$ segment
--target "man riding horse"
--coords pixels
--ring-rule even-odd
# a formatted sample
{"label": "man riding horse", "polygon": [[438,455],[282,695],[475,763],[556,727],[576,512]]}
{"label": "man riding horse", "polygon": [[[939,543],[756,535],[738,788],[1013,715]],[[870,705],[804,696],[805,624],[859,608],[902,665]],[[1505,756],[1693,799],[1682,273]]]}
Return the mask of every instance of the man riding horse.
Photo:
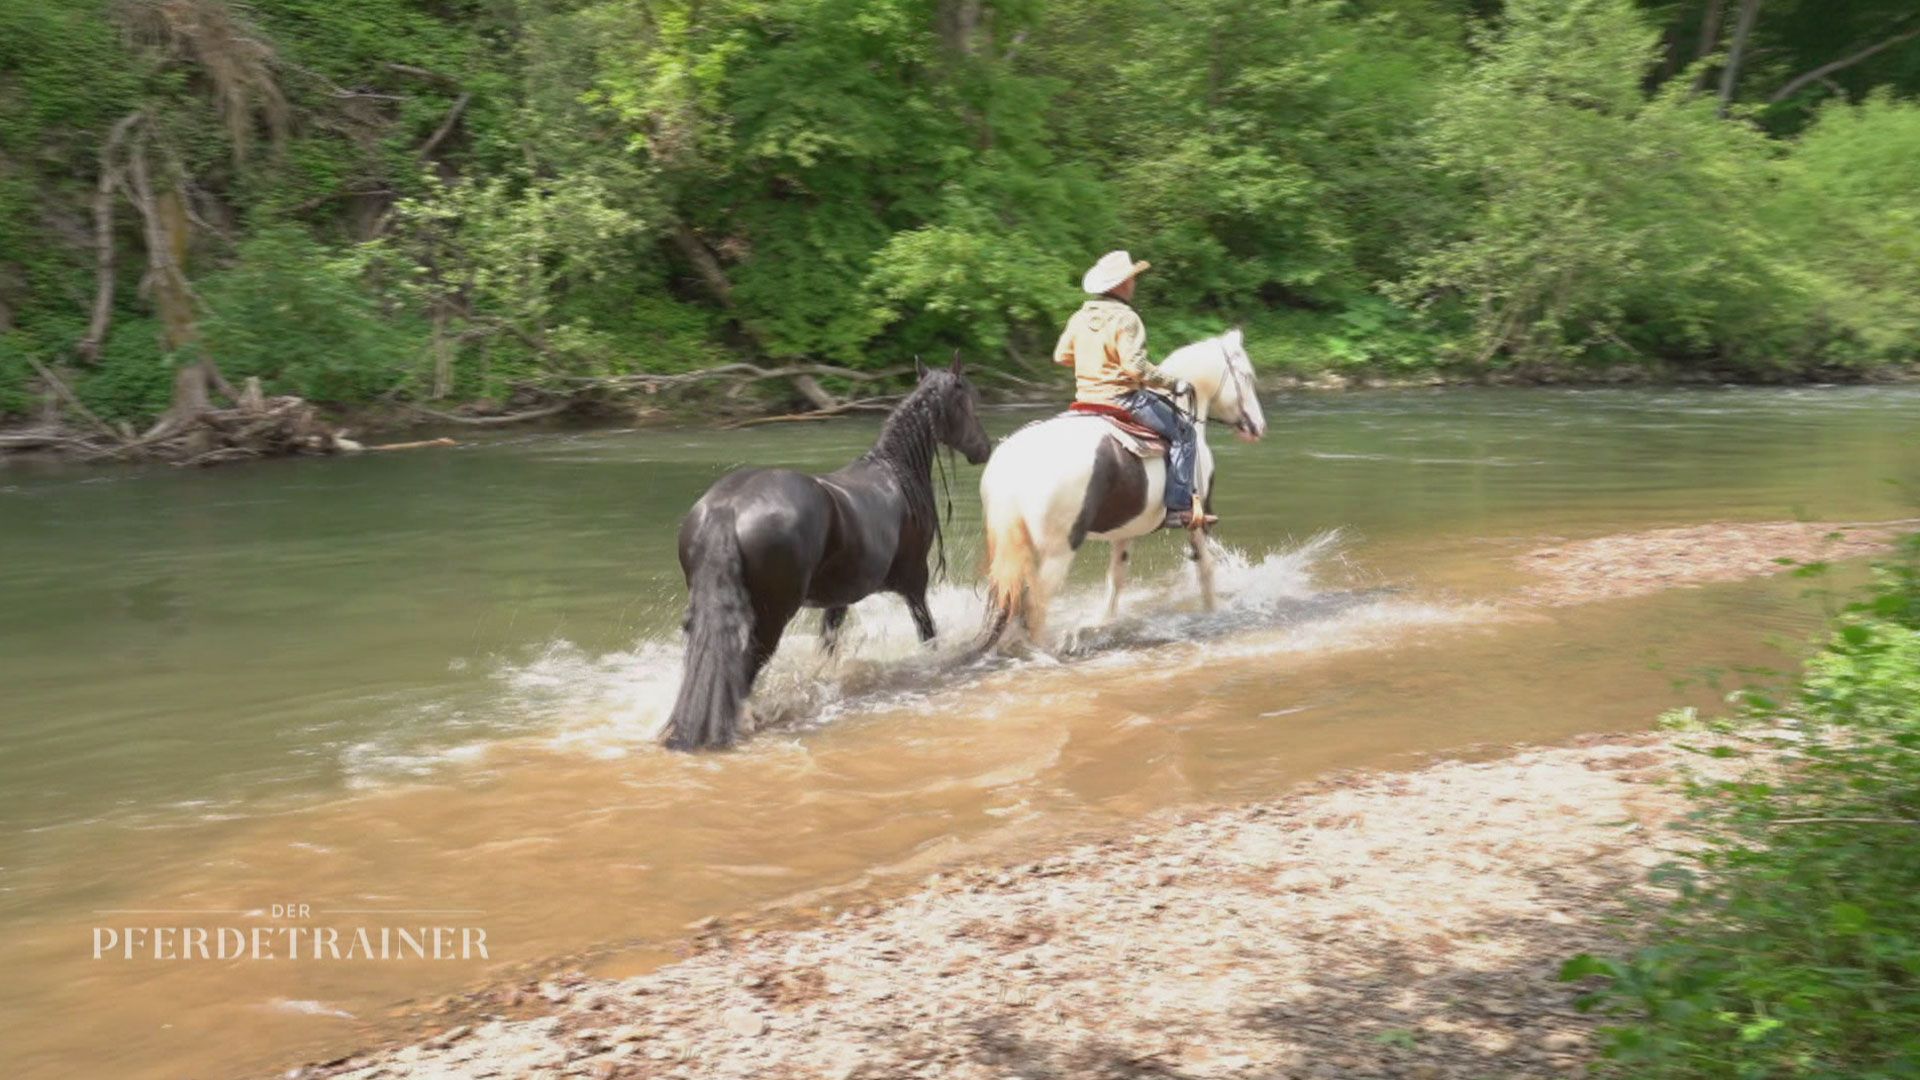
{"label": "man riding horse", "polygon": [[1083,277],[1083,291],[1093,295],[1071,318],[1056,347],[1054,360],[1075,370],[1076,409],[1123,414],[1166,438],[1169,447],[1164,502],[1167,515],[1162,527],[1204,528],[1218,520],[1193,506],[1196,440],[1193,425],[1167,397],[1155,392],[1156,388],[1168,390],[1177,398],[1190,397],[1191,389],[1182,381],[1162,373],[1148,360],[1145,325],[1131,304],[1139,274],[1151,266],[1146,260],[1135,262],[1124,249],[1105,254]]}

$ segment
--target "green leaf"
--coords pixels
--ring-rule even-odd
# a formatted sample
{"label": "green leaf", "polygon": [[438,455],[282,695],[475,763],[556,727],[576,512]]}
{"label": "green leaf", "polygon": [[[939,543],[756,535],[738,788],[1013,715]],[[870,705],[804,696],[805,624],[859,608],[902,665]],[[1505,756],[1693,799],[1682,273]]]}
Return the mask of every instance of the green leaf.
{"label": "green leaf", "polygon": [[1569,982],[1595,976],[1618,979],[1621,970],[1612,962],[1584,952],[1574,956],[1563,963],[1558,973],[1558,981]]}

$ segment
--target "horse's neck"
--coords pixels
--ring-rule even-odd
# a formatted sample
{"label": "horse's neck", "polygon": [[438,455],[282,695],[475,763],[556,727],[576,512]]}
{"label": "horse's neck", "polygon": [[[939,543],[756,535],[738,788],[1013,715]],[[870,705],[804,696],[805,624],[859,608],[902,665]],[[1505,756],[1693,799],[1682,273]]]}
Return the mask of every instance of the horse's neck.
{"label": "horse's neck", "polygon": [[1184,380],[1195,388],[1196,423],[1204,425],[1208,418],[1212,401],[1220,392],[1225,379],[1226,367],[1224,355],[1215,341],[1209,340],[1192,344],[1175,351],[1160,367],[1165,373]]}
{"label": "horse's neck", "polygon": [[[892,474],[900,486],[906,504],[904,510],[909,519],[924,518],[934,511],[932,471],[937,448],[933,428],[934,420],[928,403],[910,396],[889,416],[873,446],[861,459],[881,466]],[[937,529],[937,523],[929,522],[928,527]]]}
{"label": "horse's neck", "polygon": [[935,448],[935,440],[932,433],[932,417],[918,402],[909,400],[889,416],[873,446],[866,455],[867,459],[886,463],[903,475],[919,479],[930,477]]}

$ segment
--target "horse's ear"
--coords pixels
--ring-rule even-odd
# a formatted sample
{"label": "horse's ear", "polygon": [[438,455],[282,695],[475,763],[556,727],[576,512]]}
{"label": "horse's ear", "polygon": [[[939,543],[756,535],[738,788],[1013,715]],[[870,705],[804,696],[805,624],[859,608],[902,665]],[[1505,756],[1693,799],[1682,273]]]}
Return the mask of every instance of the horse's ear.
{"label": "horse's ear", "polygon": [[924,380],[929,373],[929,370],[919,356],[915,355],[915,364],[916,380]]}
{"label": "horse's ear", "polygon": [[949,369],[955,375],[964,375],[964,366],[960,349],[955,349]]}
{"label": "horse's ear", "polygon": [[1243,346],[1243,329],[1239,326],[1235,326],[1227,333],[1227,340],[1231,346],[1238,348]]}

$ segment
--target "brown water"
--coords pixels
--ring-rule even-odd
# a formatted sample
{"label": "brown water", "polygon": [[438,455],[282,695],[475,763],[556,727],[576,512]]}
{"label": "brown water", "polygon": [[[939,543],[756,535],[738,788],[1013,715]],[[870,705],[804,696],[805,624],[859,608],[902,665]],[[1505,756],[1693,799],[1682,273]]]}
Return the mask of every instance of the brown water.
{"label": "brown water", "polygon": [[[1544,540],[1718,519],[1872,520],[1912,514],[1905,482],[1920,477],[1920,393],[1850,389],[1687,392],[1458,391],[1279,400],[1265,444],[1221,446],[1223,539],[1243,553],[1222,573],[1223,611],[1202,617],[1171,540],[1145,545],[1126,621],[1082,636],[1066,657],[969,668],[918,648],[896,600],[857,608],[846,660],[824,664],[806,634],[788,639],[760,697],[784,725],[737,753],[696,758],[662,754],[650,742],[677,679],[676,515],[721,471],[744,460],[833,465],[861,449],[873,428],[860,422],[766,432],[556,432],[412,454],[198,473],[61,471],[0,473],[0,1030],[10,1075],[223,1076],[263,1070],[381,1038],[434,998],[578,957],[618,970],[658,955],[696,918],[884,892],[940,866],[1120,824],[1162,807],[1259,797],[1335,767],[1414,763],[1420,754],[1646,725],[1668,706],[1713,703],[1752,668],[1787,666],[1821,610],[1802,582],[1784,578],[1527,614],[1491,604],[1519,581],[1508,559]],[[274,903],[310,904],[303,926],[479,926],[488,933],[488,961],[92,960],[92,929],[132,925],[287,926]],[[956,476],[951,583],[934,597],[947,643],[976,626],[974,469]],[[1098,557],[1084,559],[1060,622],[1090,610]]]}

